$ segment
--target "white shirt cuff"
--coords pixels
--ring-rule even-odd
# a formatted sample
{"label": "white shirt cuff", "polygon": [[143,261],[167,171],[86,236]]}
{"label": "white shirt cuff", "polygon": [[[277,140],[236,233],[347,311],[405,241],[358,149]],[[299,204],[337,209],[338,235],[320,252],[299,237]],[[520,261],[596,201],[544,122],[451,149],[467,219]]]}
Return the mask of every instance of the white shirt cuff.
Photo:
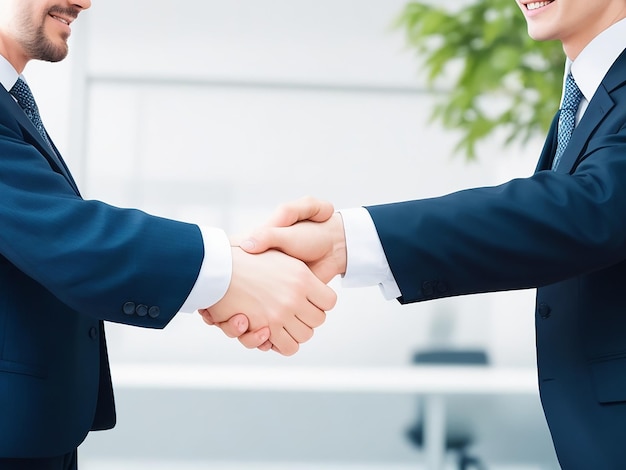
{"label": "white shirt cuff", "polygon": [[366,209],[362,208],[343,209],[339,211],[343,220],[347,254],[346,272],[342,279],[342,287],[362,287],[379,285],[383,295],[387,300],[395,299],[401,296],[401,293],[391,271],[375,226],[369,213]]}
{"label": "white shirt cuff", "polygon": [[218,302],[225,294],[230,284],[232,273],[232,254],[229,239],[224,230],[207,227],[200,227],[204,245],[204,258],[196,282],[180,311],[190,313],[203,308],[207,308]]}

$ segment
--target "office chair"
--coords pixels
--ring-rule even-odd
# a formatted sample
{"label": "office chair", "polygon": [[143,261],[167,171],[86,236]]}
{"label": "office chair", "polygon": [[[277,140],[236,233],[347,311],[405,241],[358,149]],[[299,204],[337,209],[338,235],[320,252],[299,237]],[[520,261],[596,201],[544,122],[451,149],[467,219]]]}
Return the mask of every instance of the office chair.
{"label": "office chair", "polygon": [[[413,358],[412,363],[422,365],[488,365],[488,359],[485,351],[455,350],[430,350],[416,353]],[[471,430],[457,428],[446,430],[445,451],[456,454],[457,466],[458,470],[483,470],[487,468],[478,457],[469,454],[469,448],[473,442]],[[419,448],[423,447],[424,435],[424,425],[423,421],[424,411],[424,403],[422,399],[418,403],[418,422],[407,430],[407,437],[412,444]]]}

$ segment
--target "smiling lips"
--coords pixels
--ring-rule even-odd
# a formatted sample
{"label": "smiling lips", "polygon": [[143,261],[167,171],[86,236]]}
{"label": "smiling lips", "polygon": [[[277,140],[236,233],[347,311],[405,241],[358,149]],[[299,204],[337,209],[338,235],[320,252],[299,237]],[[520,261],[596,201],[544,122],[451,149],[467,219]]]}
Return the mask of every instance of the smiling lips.
{"label": "smiling lips", "polygon": [[55,15],[49,15],[54,19],[68,26],[69,26],[71,22],[72,21]]}
{"label": "smiling lips", "polygon": [[526,4],[526,8],[530,11],[538,9],[546,6],[552,3],[555,0],[551,0],[547,1],[541,1],[528,3]]}

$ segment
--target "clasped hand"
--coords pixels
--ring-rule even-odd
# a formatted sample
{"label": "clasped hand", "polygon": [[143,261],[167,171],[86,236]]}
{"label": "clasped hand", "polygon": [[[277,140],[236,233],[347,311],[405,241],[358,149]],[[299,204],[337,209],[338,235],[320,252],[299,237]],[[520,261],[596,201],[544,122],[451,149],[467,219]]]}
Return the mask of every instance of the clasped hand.
{"label": "clasped hand", "polygon": [[230,337],[237,337],[244,346],[264,350],[272,349],[284,355],[291,355],[297,352],[300,344],[310,339],[315,331],[325,320],[327,311],[333,308],[337,299],[335,292],[326,285],[335,275],[344,273],[346,263],[345,242],[341,218],[330,203],[311,198],[304,198],[279,207],[268,223],[247,237],[231,240],[233,265],[231,283],[223,299],[208,309],[198,310],[205,322],[219,327]]}

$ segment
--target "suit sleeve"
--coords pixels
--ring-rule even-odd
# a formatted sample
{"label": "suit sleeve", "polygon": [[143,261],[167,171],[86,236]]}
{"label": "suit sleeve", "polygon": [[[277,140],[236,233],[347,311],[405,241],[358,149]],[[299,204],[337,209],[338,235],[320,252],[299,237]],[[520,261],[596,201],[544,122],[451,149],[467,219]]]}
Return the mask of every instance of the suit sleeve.
{"label": "suit sleeve", "polygon": [[137,210],[116,208],[101,202],[84,200],[77,195],[62,175],[53,171],[44,157],[32,146],[24,142],[19,132],[8,122],[0,126],[0,255],[47,289],[70,308],[99,319],[158,328],[164,327],[178,311],[195,283],[204,255],[201,233],[197,226],[152,216]]}
{"label": "suit sleeve", "polygon": [[591,140],[581,161],[572,174],[560,174],[550,171],[540,171],[528,178],[514,180],[500,186],[467,190],[437,198],[368,207],[392,271],[402,294],[398,301],[405,303],[466,294],[538,287],[615,264],[626,258],[626,129],[622,128],[618,133]]}

